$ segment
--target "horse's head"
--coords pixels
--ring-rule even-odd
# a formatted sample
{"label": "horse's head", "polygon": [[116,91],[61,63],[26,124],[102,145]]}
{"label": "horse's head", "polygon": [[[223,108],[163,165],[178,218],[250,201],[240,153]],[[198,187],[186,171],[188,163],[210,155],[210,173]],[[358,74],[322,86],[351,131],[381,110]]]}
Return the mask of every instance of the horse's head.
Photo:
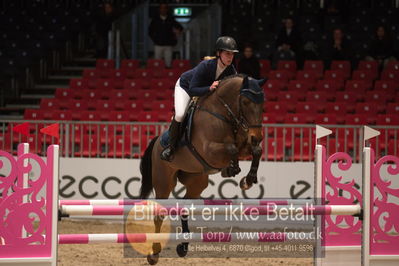
{"label": "horse's head", "polygon": [[262,122],[263,104],[265,100],[264,90],[263,92],[262,85],[267,81],[263,79],[260,80],[244,77],[240,91],[240,111],[243,118],[244,122],[248,128],[248,142],[252,144],[252,145],[256,145],[261,142],[263,138],[262,129]]}

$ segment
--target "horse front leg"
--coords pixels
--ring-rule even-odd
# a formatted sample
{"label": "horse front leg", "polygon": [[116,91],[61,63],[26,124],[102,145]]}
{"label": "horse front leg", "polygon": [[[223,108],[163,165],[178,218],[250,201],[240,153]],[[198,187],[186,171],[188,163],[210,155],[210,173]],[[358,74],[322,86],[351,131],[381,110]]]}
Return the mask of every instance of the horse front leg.
{"label": "horse front leg", "polygon": [[252,187],[252,185],[257,183],[258,182],[257,177],[257,172],[259,167],[259,163],[261,158],[262,153],[262,149],[260,145],[256,144],[251,146],[252,161],[250,170],[247,176],[243,177],[240,182],[240,188],[243,190],[247,190]]}
{"label": "horse front leg", "polygon": [[233,177],[241,172],[241,170],[239,166],[239,150],[235,144],[233,143],[229,143],[225,145],[225,149],[231,158],[230,165],[222,170],[221,173],[222,177]]}

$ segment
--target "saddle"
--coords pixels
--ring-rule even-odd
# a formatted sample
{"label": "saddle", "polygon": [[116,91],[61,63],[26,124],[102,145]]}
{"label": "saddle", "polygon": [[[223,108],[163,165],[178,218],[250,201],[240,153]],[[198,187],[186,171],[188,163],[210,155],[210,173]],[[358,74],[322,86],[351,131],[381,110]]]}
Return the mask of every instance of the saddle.
{"label": "saddle", "polygon": [[[191,142],[191,136],[193,128],[193,119],[195,112],[198,108],[197,101],[198,103],[198,97],[193,97],[189,104],[188,111],[187,109],[186,115],[182,123],[181,129],[182,131],[180,135],[180,139],[178,142],[178,148],[186,146],[201,164],[206,172],[215,173],[219,172],[222,169],[215,168],[209,165],[202,157],[197,151]],[[169,144],[169,129],[161,135],[160,139],[160,143],[163,148],[166,148]]]}

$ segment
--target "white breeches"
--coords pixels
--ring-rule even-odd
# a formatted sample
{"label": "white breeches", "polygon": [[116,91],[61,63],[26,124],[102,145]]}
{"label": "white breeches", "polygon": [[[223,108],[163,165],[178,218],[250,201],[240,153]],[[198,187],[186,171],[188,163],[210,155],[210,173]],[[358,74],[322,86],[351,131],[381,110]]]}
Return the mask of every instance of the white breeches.
{"label": "white breeches", "polygon": [[180,80],[179,78],[175,85],[174,98],[175,116],[175,120],[178,122],[182,122],[184,118],[186,111],[190,101],[190,97],[187,93],[180,85]]}

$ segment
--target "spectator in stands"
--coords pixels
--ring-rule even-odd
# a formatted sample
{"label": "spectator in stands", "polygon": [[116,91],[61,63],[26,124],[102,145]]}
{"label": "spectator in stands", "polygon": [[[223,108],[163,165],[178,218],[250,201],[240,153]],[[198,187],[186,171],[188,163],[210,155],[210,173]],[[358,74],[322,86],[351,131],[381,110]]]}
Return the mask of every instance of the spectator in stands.
{"label": "spectator in stands", "polygon": [[112,23],[117,18],[117,14],[113,7],[111,3],[105,2],[99,13],[98,13],[96,17],[96,58],[107,58],[108,40],[108,33],[112,28]]}
{"label": "spectator in stands", "polygon": [[292,18],[286,18],[284,21],[284,26],[280,32],[279,31],[278,37],[276,42],[276,46],[277,50],[274,55],[273,62],[274,67],[276,67],[279,60],[300,60],[300,54],[301,42],[302,42],[300,33],[296,29],[294,26],[294,22]]}
{"label": "spectator in stands", "polygon": [[244,48],[243,52],[243,56],[240,60],[238,64],[238,69],[239,73],[242,73],[257,79],[261,78],[260,77],[260,64],[258,60],[253,54],[253,47],[250,45],[246,45]]}
{"label": "spectator in stands", "polygon": [[173,48],[177,43],[177,39],[183,28],[173,17],[169,15],[168,10],[168,4],[160,4],[159,9],[159,15],[155,16],[152,20],[149,29],[149,34],[151,38],[154,43],[154,59],[164,59],[166,67],[171,67]]}
{"label": "spectator in stands", "polygon": [[346,39],[342,30],[342,29],[338,28],[333,31],[333,37],[332,42],[330,42],[327,46],[325,50],[324,59],[326,66],[329,66],[331,63],[331,61],[340,60],[351,60],[351,53],[350,45]]}
{"label": "spectator in stands", "polygon": [[384,26],[379,26],[376,31],[376,33],[375,37],[371,43],[369,52],[365,59],[367,60],[374,61],[378,61],[379,65],[381,68],[383,67],[390,61],[396,60],[394,56],[394,51],[391,38],[388,35]]}

